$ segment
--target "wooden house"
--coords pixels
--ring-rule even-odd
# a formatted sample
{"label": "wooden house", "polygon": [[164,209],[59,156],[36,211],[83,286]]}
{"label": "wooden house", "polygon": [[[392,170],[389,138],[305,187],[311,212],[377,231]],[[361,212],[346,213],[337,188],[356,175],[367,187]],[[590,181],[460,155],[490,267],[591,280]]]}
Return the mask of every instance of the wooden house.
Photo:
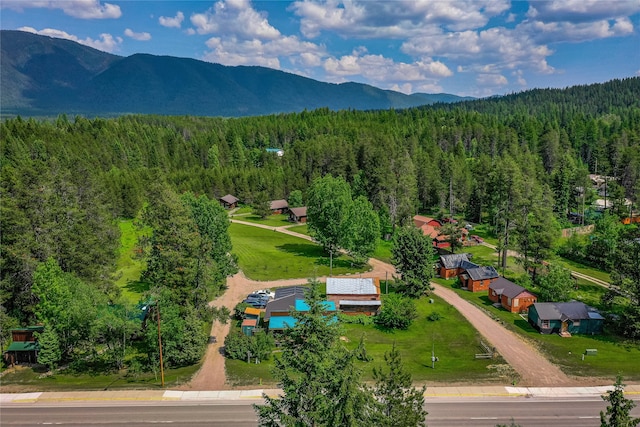
{"label": "wooden house", "polygon": [[438,267],[438,272],[441,277],[447,279],[458,276],[465,270],[468,268],[478,267],[479,266],[469,261],[469,254],[463,253],[458,254],[453,254],[441,255]]}
{"label": "wooden house", "polygon": [[490,284],[488,292],[489,299],[495,303],[499,303],[505,309],[513,313],[522,313],[527,311],[531,305],[537,302],[537,296],[524,288],[502,277],[499,277]]}
{"label": "wooden house", "polygon": [[306,223],[307,221],[307,207],[299,207],[295,208],[289,208],[289,220],[293,222],[300,223]]}
{"label": "wooden house", "polygon": [[10,330],[12,337],[12,342],[3,355],[5,361],[8,365],[12,365],[22,363],[37,363],[37,359],[40,348],[35,333],[43,333],[44,327],[42,326],[29,326],[24,328],[18,328]]}
{"label": "wooden house", "polygon": [[462,272],[459,276],[463,287],[466,287],[469,291],[474,292],[487,291],[491,283],[499,277],[497,270],[491,266],[479,266],[469,262],[464,263],[464,268]]}
{"label": "wooden house", "polygon": [[288,210],[288,203],[285,199],[281,199],[279,200],[274,200],[270,202],[270,208],[272,212],[272,214],[282,214],[287,212]]}
{"label": "wooden house", "polygon": [[248,336],[252,336],[256,327],[258,323],[258,319],[246,318],[242,322],[241,326],[241,330],[244,335]]}
{"label": "wooden house", "polygon": [[218,199],[220,203],[225,209],[233,209],[237,207],[238,205],[239,199],[231,194],[228,194]]}
{"label": "wooden house", "polygon": [[528,313],[528,322],[535,328],[544,334],[558,333],[562,336],[571,336],[571,334],[598,334],[602,332],[604,321],[603,316],[595,309],[581,302],[575,301],[558,303],[552,302],[540,303],[536,303],[531,306]]}
{"label": "wooden house", "polygon": [[326,285],[326,290],[327,300],[333,302],[337,308],[346,314],[362,314],[373,315],[377,313],[381,306],[380,295],[380,284],[378,278],[327,278]]}

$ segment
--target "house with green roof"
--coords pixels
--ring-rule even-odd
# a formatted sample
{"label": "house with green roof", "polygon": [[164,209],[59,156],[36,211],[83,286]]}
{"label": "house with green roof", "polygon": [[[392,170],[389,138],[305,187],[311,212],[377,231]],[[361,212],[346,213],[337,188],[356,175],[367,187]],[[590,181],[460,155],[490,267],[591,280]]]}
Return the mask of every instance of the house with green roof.
{"label": "house with green roof", "polygon": [[12,335],[12,342],[7,350],[4,352],[3,357],[7,365],[12,365],[22,363],[37,363],[37,356],[40,349],[35,333],[43,333],[44,326],[26,326],[28,327],[11,329],[10,331]]}

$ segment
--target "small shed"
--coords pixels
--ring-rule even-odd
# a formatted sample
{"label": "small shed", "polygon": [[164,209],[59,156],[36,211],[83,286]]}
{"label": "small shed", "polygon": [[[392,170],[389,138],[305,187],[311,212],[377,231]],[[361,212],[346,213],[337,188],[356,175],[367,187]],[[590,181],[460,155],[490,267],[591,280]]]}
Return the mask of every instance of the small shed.
{"label": "small shed", "polygon": [[274,200],[270,202],[270,208],[273,214],[282,214],[287,212],[288,208],[288,203],[287,201],[283,199],[278,199],[280,200]]}
{"label": "small shed", "polygon": [[257,327],[258,319],[250,319],[246,318],[248,319],[244,319],[241,325],[241,329],[243,334],[247,336],[252,336],[255,328]]}
{"label": "small shed", "polygon": [[37,363],[37,358],[40,348],[35,333],[43,333],[44,327],[42,326],[26,326],[28,327],[11,329],[10,331],[12,335],[12,342],[9,347],[4,353],[4,360],[9,366],[17,363]]}
{"label": "small shed", "polygon": [[535,303],[530,307],[528,315],[528,320],[530,324],[544,334],[558,333],[563,336],[571,336],[571,334],[601,334],[604,323],[604,318],[596,309],[578,301],[557,303],[553,302],[539,303]]}
{"label": "small shed", "polygon": [[233,209],[237,207],[238,205],[239,199],[231,194],[227,194],[219,199],[221,205],[226,209]]}
{"label": "small shed", "polygon": [[289,208],[289,220],[293,222],[300,223],[306,223],[307,221],[307,207],[299,207],[295,208]]}
{"label": "small shed", "polygon": [[244,318],[247,319],[259,319],[261,311],[259,309],[252,307],[246,307],[244,313]]}

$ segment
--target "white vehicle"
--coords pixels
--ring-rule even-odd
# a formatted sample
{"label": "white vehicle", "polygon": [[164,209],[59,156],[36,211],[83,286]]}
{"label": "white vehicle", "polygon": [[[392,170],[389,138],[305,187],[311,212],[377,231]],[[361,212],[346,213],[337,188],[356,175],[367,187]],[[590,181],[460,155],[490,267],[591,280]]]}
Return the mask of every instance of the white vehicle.
{"label": "white vehicle", "polygon": [[252,293],[255,293],[253,294],[265,295],[269,297],[271,299],[275,298],[275,293],[267,289],[263,290],[258,290]]}

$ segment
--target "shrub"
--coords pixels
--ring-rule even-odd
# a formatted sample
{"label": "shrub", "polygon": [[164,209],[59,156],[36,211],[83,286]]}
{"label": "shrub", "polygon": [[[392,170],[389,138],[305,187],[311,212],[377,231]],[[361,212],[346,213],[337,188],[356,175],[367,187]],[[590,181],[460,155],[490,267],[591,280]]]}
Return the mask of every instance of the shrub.
{"label": "shrub", "polygon": [[441,315],[437,312],[433,312],[428,316],[428,320],[431,321],[436,321],[441,319]]}
{"label": "shrub", "polygon": [[415,303],[410,299],[397,294],[390,294],[384,297],[382,308],[378,315],[375,316],[375,322],[384,327],[392,329],[406,329],[410,326],[412,322],[417,316]]}

